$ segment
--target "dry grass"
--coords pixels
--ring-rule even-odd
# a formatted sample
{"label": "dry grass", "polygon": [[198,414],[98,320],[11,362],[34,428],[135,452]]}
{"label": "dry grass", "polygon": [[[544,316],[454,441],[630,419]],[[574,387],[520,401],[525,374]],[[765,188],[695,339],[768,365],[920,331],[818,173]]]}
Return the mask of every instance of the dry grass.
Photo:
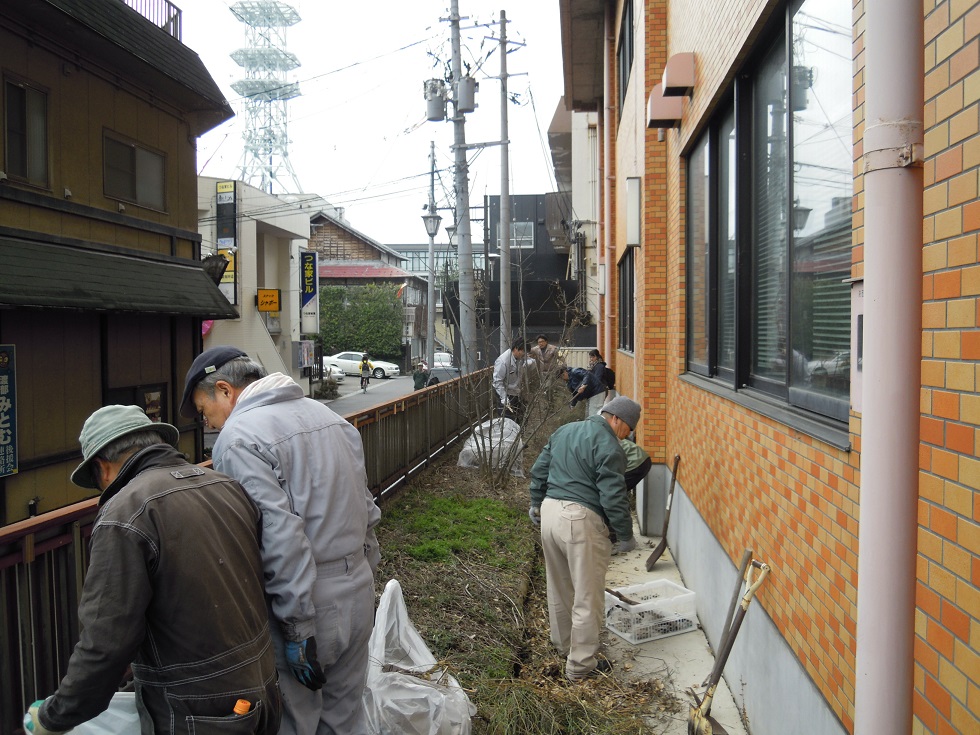
{"label": "dry grass", "polygon": [[[472,728],[477,735],[506,735],[522,733],[621,735],[625,733],[652,733],[663,729],[657,714],[679,712],[680,704],[667,685],[658,679],[624,681],[621,669],[576,685],[565,682],[562,662],[550,644],[543,565],[537,533],[527,518],[528,479],[515,477],[501,483],[490,483],[480,472],[456,467],[457,445],[384,506],[379,538],[385,556],[378,575],[379,587],[392,578],[399,579],[411,619],[436,657],[451,669],[478,709]],[[533,419],[542,425],[531,437],[522,459],[526,474],[552,430],[569,419],[582,419],[584,408],[562,410],[565,396],[556,392],[550,405],[535,405]]]}

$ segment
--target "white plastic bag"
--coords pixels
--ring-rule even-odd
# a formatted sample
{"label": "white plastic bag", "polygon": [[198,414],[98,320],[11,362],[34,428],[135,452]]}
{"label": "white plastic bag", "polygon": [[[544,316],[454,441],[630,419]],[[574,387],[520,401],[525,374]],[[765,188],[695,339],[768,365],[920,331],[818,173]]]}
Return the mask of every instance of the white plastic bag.
{"label": "white plastic bag", "polygon": [[96,717],[75,727],[72,731],[73,735],[138,735],[141,731],[139,716],[135,702],[135,692],[119,692],[114,694],[107,709]]}
{"label": "white plastic bag", "polygon": [[490,465],[496,469],[510,463],[510,474],[519,477],[524,477],[522,457],[523,445],[520,441],[520,424],[508,418],[493,418],[478,425],[466,440],[459,456],[458,466],[474,469]]}
{"label": "white plastic bag", "polygon": [[374,629],[369,645],[369,665],[364,700],[370,732],[374,735],[470,735],[471,719],[477,710],[455,678],[441,667],[410,620],[399,582],[391,579],[387,584],[379,602]]}

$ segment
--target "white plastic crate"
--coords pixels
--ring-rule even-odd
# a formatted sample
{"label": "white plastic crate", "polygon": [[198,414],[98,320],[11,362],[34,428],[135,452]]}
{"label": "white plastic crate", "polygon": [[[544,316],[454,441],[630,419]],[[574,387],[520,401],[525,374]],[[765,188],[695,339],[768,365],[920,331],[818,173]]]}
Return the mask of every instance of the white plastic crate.
{"label": "white plastic crate", "polygon": [[640,604],[630,605],[605,591],[605,625],[611,631],[633,645],[694,630],[698,627],[695,602],[695,593],[668,580],[661,579],[642,584],[618,588],[617,592]]}

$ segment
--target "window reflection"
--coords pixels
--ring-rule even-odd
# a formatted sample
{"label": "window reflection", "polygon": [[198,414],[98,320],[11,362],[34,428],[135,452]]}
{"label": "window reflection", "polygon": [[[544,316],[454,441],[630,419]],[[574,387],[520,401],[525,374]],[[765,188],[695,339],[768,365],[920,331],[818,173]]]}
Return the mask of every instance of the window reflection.
{"label": "window reflection", "polygon": [[851,77],[851,9],[848,0],[805,0],[793,15],[792,62],[790,97],[793,110],[793,151],[792,346],[794,358],[791,384],[804,390],[848,398],[850,379],[850,285],[844,281],[850,275],[851,241],[851,201],[853,192],[850,95],[838,93],[841,82]]}

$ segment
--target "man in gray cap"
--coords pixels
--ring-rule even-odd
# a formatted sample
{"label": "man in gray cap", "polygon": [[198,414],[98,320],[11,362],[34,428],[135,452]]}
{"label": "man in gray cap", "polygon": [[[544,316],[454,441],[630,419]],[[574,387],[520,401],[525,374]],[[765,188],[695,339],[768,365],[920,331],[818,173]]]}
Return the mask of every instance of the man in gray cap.
{"label": "man in gray cap", "polygon": [[55,694],[32,705],[25,718],[26,729],[36,735],[65,732],[105,711],[128,666],[132,666],[142,732],[192,733],[205,731],[219,721],[241,732],[275,735],[280,725],[281,707],[263,584],[259,547],[260,513],[241,486],[222,474],[190,464],[176,449],[179,433],[173,425],[152,422],[138,406],[110,405],[97,410],[84,423],[80,438],[83,460],[70,477],[77,486],[102,490],[91,538],[90,561],[79,606],[80,639],[68,663],[68,670]]}
{"label": "man in gray cap", "polygon": [[[574,682],[611,670],[609,660],[597,656],[601,622],[603,617],[605,577],[611,553],[624,553],[636,548],[625,480],[626,457],[619,440],[628,436],[638,422],[642,408],[633,400],[619,395],[604,405],[599,414],[563,426],[554,432],[531,469],[529,517],[541,530],[546,569],[551,641],[566,658],[565,677]],[[609,537],[611,528],[618,539],[614,550]]]}
{"label": "man in gray cap", "polygon": [[374,572],[381,558],[374,528],[381,516],[368,485],[360,432],[326,406],[305,396],[303,388],[283,373],[269,373],[237,348],[224,346],[207,349],[193,363],[187,375],[180,411],[185,417],[201,416],[206,424],[220,431],[212,452],[216,469],[240,480],[260,508],[263,516],[262,550],[267,593],[273,618],[272,632],[284,703],[281,734],[361,735],[368,732],[361,700],[367,676],[368,645],[374,621]]}

